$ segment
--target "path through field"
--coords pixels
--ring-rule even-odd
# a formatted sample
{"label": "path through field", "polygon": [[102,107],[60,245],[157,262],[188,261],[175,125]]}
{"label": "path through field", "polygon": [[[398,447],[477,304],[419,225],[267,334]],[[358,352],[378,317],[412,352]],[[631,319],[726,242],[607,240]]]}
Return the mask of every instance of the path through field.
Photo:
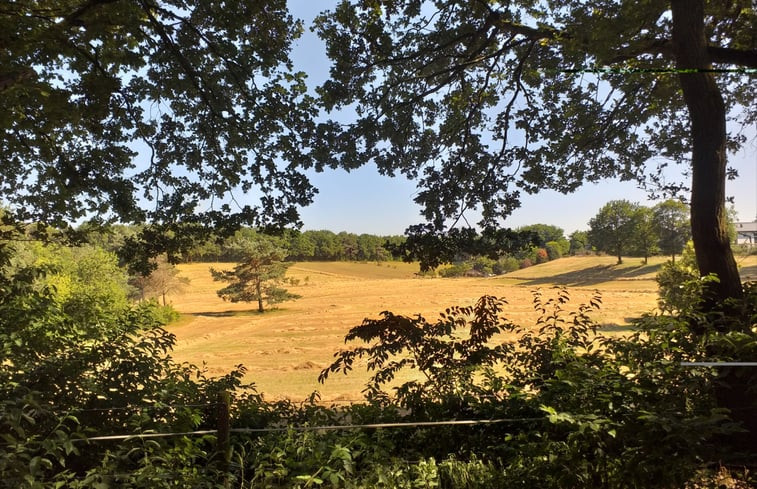
{"label": "path through field", "polygon": [[224,268],[224,264],[189,264],[180,266],[181,273],[192,281],[185,293],[168,298],[186,318],[169,328],[179,338],[173,356],[178,360],[207,365],[210,375],[221,375],[240,363],[248,368],[247,381],[253,381],[268,400],[286,397],[299,401],[317,389],[326,401],[346,401],[359,399],[367,374],[359,367],[348,375],[331,377],[324,386],[317,383],[318,372],[331,363],[334,352],[344,347],[343,338],[347,331],[367,317],[375,318],[384,310],[407,315],[422,314],[428,319],[436,319],[439,312],[452,305],[472,305],[480,296],[488,294],[506,298],[510,303],[506,316],[520,324],[533,324],[536,317],[532,309],[532,290],[540,286],[546,294],[553,294],[552,283],[545,275],[564,275],[561,283],[569,284],[574,306],[586,301],[596,288],[602,292],[603,307],[595,319],[610,332],[622,331],[627,324],[627,320],[653,308],[656,300],[656,285],[652,279],[657,265],[644,269],[638,263],[619,269],[594,257],[589,271],[584,272],[587,258],[568,258],[545,264],[541,275],[536,267],[512,273],[510,277],[446,279],[414,277],[415,267],[409,264],[299,263],[290,268],[288,275],[300,280],[300,284],[289,289],[304,297],[296,301],[282,304],[279,309],[261,314],[255,312],[256,304],[233,304],[221,301],[214,292],[222,285],[211,280],[209,267]]}

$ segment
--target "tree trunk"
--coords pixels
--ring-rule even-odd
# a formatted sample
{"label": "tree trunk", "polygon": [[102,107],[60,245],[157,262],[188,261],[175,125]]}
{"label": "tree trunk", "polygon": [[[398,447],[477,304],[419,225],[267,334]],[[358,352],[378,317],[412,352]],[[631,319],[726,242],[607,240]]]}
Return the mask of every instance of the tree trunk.
{"label": "tree trunk", "polygon": [[258,310],[260,313],[264,313],[263,300],[261,286],[261,280],[259,279],[256,283],[256,289],[258,301]]}
{"label": "tree trunk", "polygon": [[[692,156],[691,223],[697,263],[702,276],[716,274],[720,281],[712,285],[711,307],[729,298],[742,298],[743,291],[737,267],[730,245],[727,229],[725,198],[726,166],[726,109],[721,93],[711,72],[699,71],[678,74],[691,122]],[[713,68],[709,59],[704,31],[704,0],[672,0],[673,36],[674,52],[678,70],[708,70]]]}
{"label": "tree trunk", "polygon": [[[709,283],[702,312],[721,311],[727,315],[734,315],[737,311],[722,307],[726,298],[743,298],[743,289],[728,237],[725,201],[726,163],[726,110],[722,95],[711,72],[702,71],[712,68],[707,52],[707,45],[704,28],[704,0],[671,0],[673,27],[673,47],[678,70],[699,70],[678,75],[691,121],[692,164],[691,226],[697,262],[701,275],[716,274],[719,281]],[[750,384],[757,378],[753,371],[744,367],[719,368],[714,392],[718,405],[729,409],[733,420],[741,423],[747,432],[734,434],[719,440],[732,449],[757,453],[757,414]],[[743,362],[751,359],[738,358]]]}

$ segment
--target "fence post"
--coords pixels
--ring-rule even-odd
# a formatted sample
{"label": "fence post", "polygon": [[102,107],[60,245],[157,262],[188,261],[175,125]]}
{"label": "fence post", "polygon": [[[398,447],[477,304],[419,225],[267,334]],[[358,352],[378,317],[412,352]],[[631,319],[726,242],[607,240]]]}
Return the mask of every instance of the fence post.
{"label": "fence post", "polygon": [[217,399],[217,452],[221,458],[222,470],[224,474],[224,486],[228,488],[228,477],[231,454],[230,445],[230,411],[229,407],[230,401],[230,394],[226,391],[219,391]]}

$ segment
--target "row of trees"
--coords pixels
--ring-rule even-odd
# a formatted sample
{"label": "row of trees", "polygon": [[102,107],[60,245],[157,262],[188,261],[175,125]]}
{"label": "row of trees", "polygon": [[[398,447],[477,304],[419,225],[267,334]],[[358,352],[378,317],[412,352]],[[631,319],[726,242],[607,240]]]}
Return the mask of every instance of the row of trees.
{"label": "row of trees", "polygon": [[[384,261],[392,259],[391,248],[401,245],[405,240],[404,236],[394,235],[384,236],[343,232],[336,233],[328,230],[312,230],[306,231],[286,230],[277,236],[275,240],[278,245],[286,250],[285,258],[292,261]],[[232,236],[225,238],[211,231],[201,240],[194,243],[175,258],[187,262],[228,262],[239,261],[240,256],[236,241],[239,236],[262,236],[252,228],[242,228]],[[78,229],[87,236],[88,241],[96,244],[110,251],[117,251],[123,247],[126,242],[142,232],[142,226],[112,225],[104,229],[85,225]]]}
{"label": "row of trees", "polygon": [[557,226],[545,224],[534,224],[518,228],[514,231],[530,238],[531,245],[493,257],[460,253],[453,261],[452,267],[440,271],[442,276],[484,275],[505,273],[570,255],[579,255],[594,252],[606,252],[618,257],[618,264],[622,263],[622,255],[643,256],[645,264],[650,256],[660,253],[670,255],[675,263],[675,257],[680,254],[691,235],[689,219],[689,206],[679,201],[670,199],[662,202],[650,208],[624,200],[610,201],[589,222],[590,231],[575,231],[566,238],[563,229]]}
{"label": "row of trees", "polygon": [[587,236],[590,245],[598,250],[613,254],[618,257],[618,264],[622,263],[622,256],[629,254],[644,257],[644,263],[647,263],[648,257],[658,253],[669,254],[674,262],[675,256],[681,253],[686,243],[691,237],[691,229],[689,221],[689,209],[686,204],[673,200],[667,200],[658,204],[651,208],[624,200],[615,200],[607,203],[589,223],[590,229]]}

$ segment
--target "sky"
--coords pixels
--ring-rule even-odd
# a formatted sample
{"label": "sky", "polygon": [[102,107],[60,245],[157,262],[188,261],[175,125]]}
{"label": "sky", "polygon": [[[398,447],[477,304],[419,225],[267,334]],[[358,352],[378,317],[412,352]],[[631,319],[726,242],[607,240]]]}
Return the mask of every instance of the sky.
{"label": "sky", "polygon": [[[417,190],[414,183],[401,176],[391,178],[380,175],[373,167],[365,166],[349,173],[343,170],[327,170],[322,173],[309,172],[312,182],[319,191],[313,204],[300,211],[305,230],[329,229],[336,232],[343,231],[383,235],[402,234],[409,225],[424,222],[413,199]],[[560,226],[567,234],[577,230],[588,230],[588,221],[610,200],[624,199],[650,206],[656,203],[647,199],[647,194],[633,183],[611,180],[593,184],[587,184],[572,194],[565,195],[552,191],[542,191],[535,195],[522,195],[521,206],[502,225],[511,228],[539,223]],[[305,21],[306,33],[295,44],[292,54],[295,69],[308,73],[309,84],[314,87],[327,79],[329,66],[323,42],[308,29],[315,14],[332,6],[337,2],[329,0],[287,0],[291,13]],[[727,195],[733,197],[738,221],[751,221],[757,219],[757,128],[747,128],[748,142],[738,153],[729,155],[729,165],[738,171],[740,177],[727,183]],[[468,218],[472,225],[477,220],[474,214]]]}

